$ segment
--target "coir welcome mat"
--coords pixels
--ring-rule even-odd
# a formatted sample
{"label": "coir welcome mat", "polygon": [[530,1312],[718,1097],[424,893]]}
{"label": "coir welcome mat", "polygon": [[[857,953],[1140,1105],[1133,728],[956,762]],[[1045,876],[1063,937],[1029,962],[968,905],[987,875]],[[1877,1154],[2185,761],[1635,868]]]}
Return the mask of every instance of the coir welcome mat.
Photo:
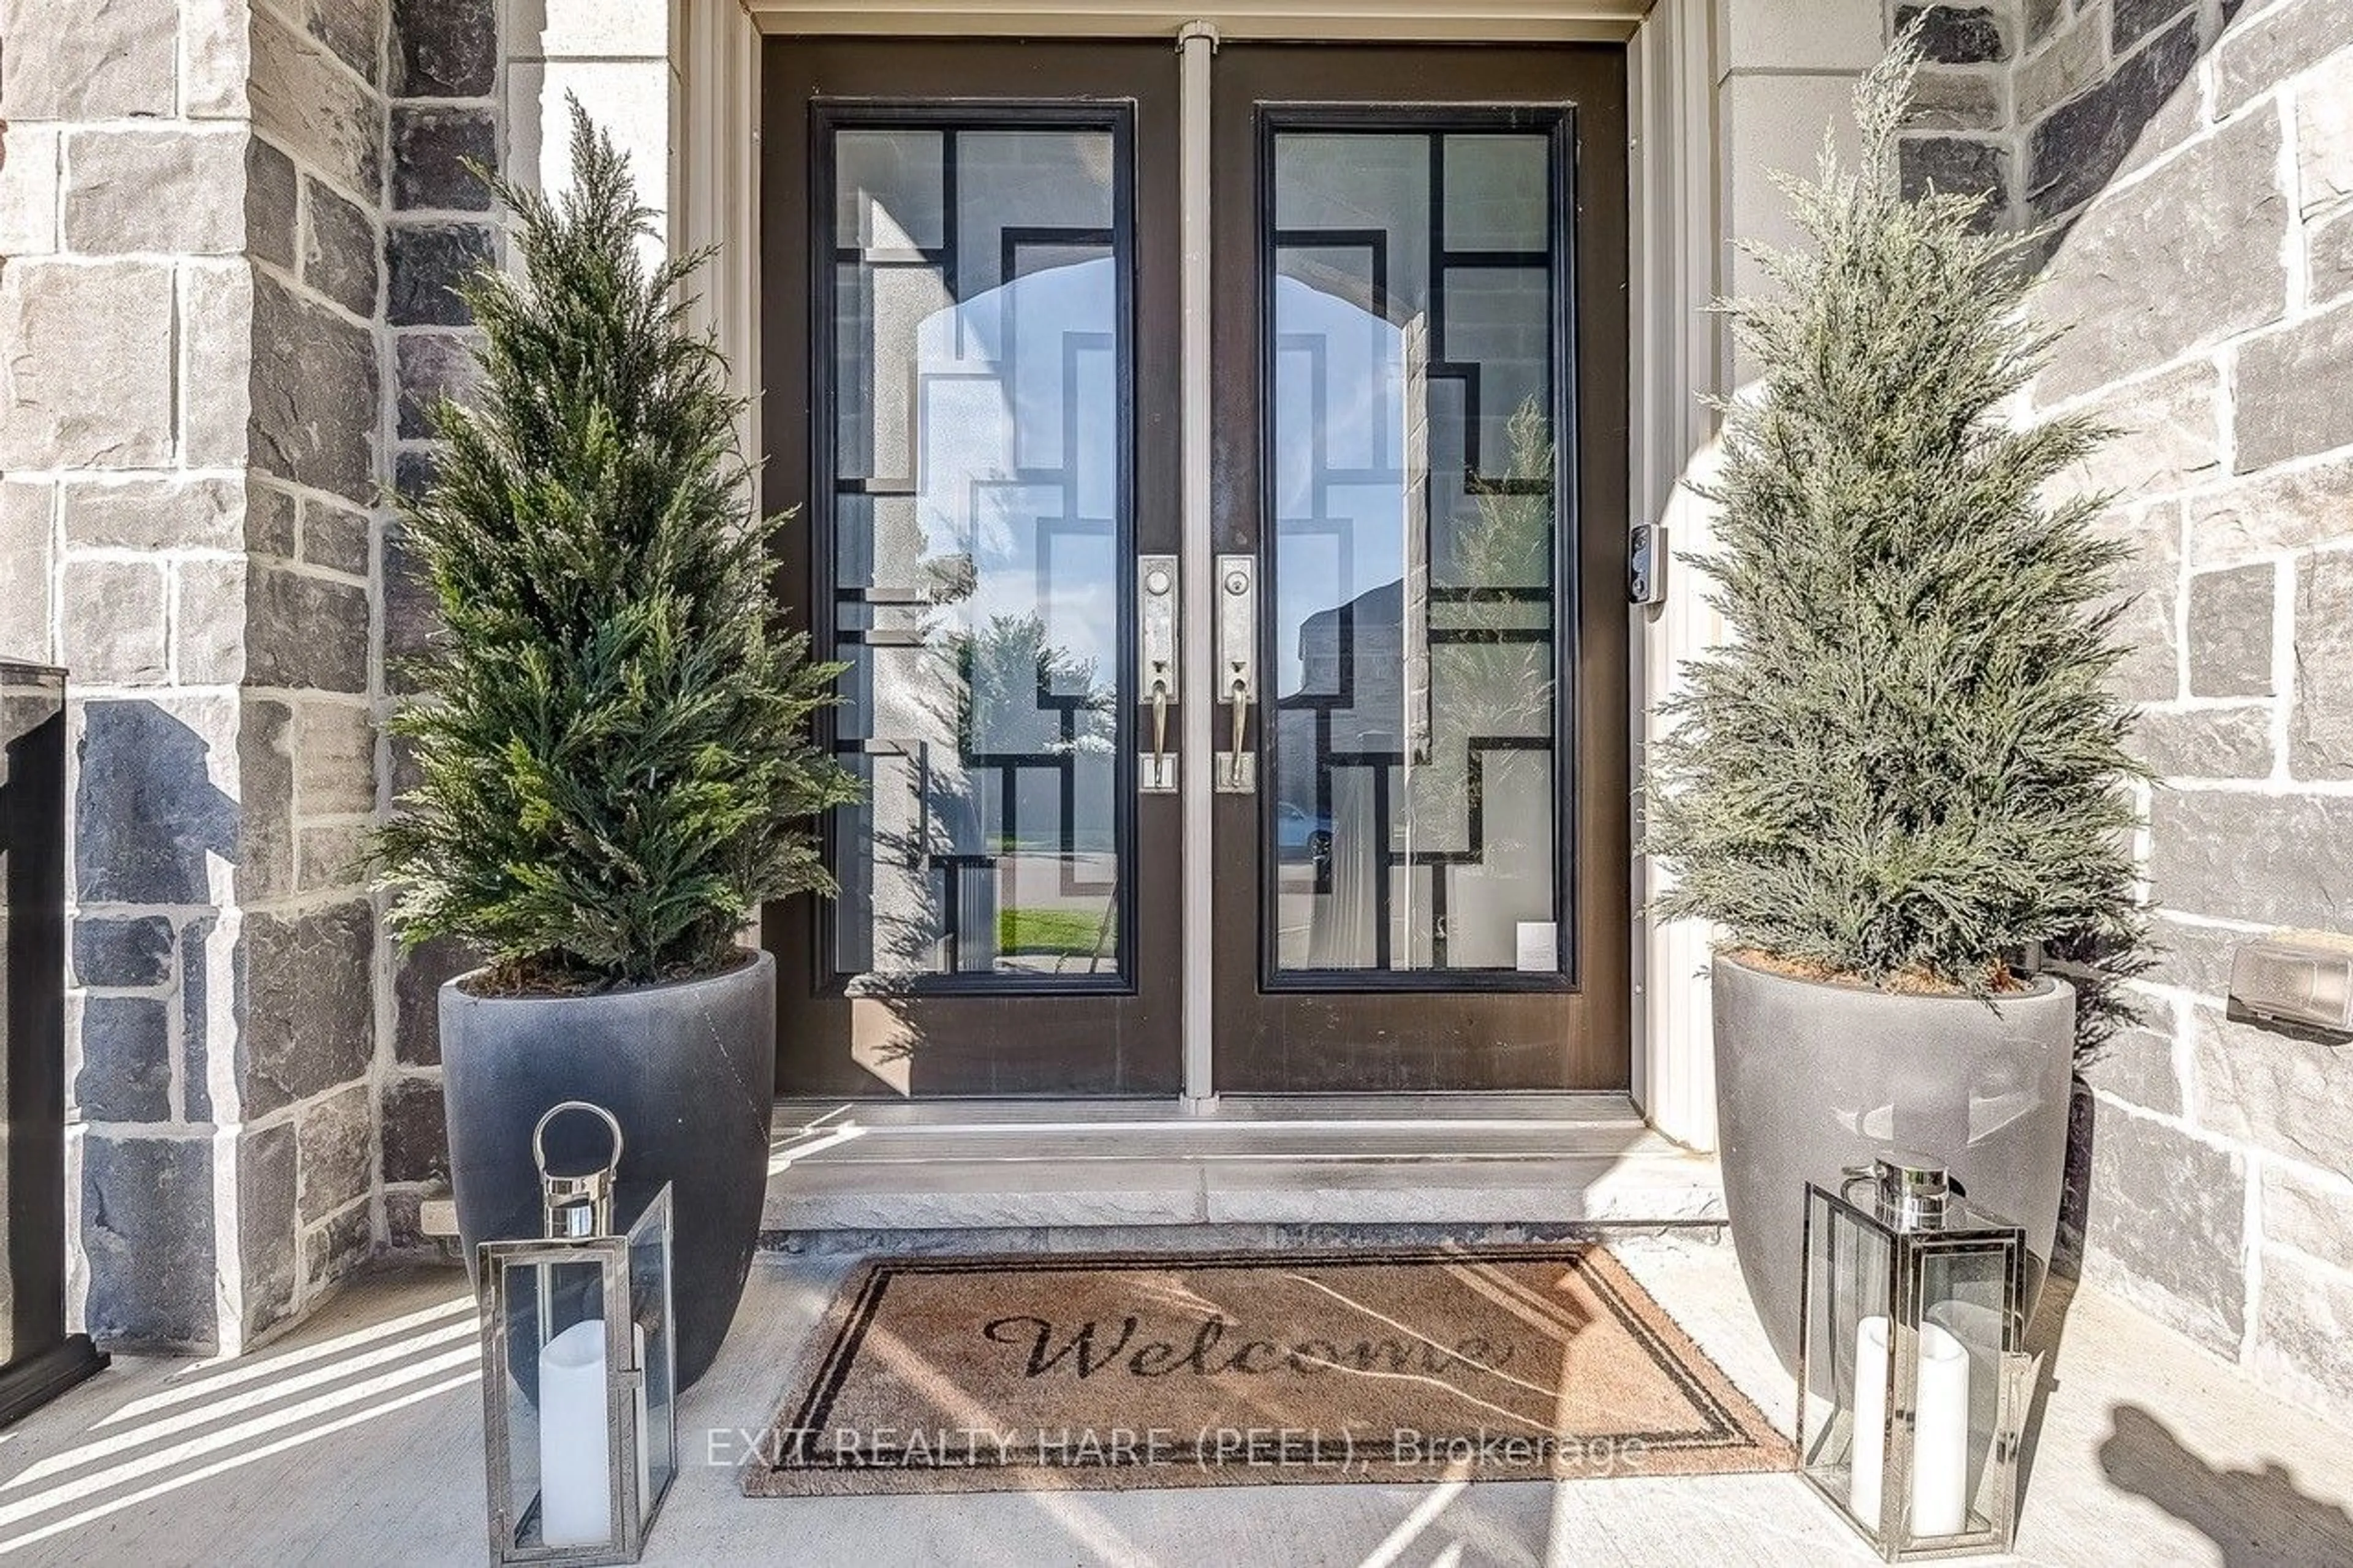
{"label": "coir welcome mat", "polygon": [[750,1495],[1491,1479],[1550,1479],[1786,1469],[1788,1445],[1604,1249],[1578,1247],[1393,1251],[1324,1256],[918,1258],[871,1261],[852,1276],[833,1305],[744,1479]]}

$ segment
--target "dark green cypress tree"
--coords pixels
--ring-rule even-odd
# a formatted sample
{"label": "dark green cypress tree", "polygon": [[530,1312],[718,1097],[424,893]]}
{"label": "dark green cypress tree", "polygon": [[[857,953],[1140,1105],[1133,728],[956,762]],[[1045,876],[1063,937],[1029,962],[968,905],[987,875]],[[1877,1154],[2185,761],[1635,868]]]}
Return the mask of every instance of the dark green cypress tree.
{"label": "dark green cypress tree", "polygon": [[1995,994],[2040,951],[2073,961],[2088,1043],[2125,1011],[2115,983],[2139,967],[2145,928],[2131,848],[2138,766],[2125,748],[2131,716],[2108,682],[2123,650],[2114,632],[2120,549],[2094,527],[2108,497],[2045,500],[2045,487],[2108,436],[2083,417],[2018,427],[2002,409],[2046,361],[2057,335],[2027,318],[2026,239],[1985,233],[1981,198],[1934,192],[1908,204],[1898,193],[1898,142],[1920,53],[1909,37],[1857,89],[1861,162],[1849,170],[1826,148],[1817,180],[1786,185],[1810,247],[1759,254],[1776,286],[1770,296],[1726,307],[1763,373],[1759,384],[1725,405],[1721,477],[1700,493],[1719,509],[1719,545],[1702,564],[1732,640],[1697,664],[1650,777],[1648,846],[1677,876],[1657,911],[1720,923],[1730,945],[1800,973],[1892,988]]}
{"label": "dark green cypress tree", "polygon": [[781,633],[768,590],[768,541],[781,520],[751,518],[723,361],[713,341],[686,327],[686,287],[704,255],[646,265],[637,247],[653,216],[638,202],[624,157],[573,105],[574,189],[553,202],[480,171],[508,212],[521,275],[480,268],[459,289],[480,331],[479,394],[432,413],[446,454],[424,498],[403,509],[404,539],[438,607],[444,631],[410,669],[412,690],[391,724],[412,749],[418,778],[375,840],[393,927],[405,944],[455,936],[488,952],[501,989],[574,989],[703,975],[727,967],[747,913],[766,899],[832,888],[817,852],[811,819],[855,795],[854,783],[811,739],[811,720],[831,696],[841,667],[810,662],[805,635]]}

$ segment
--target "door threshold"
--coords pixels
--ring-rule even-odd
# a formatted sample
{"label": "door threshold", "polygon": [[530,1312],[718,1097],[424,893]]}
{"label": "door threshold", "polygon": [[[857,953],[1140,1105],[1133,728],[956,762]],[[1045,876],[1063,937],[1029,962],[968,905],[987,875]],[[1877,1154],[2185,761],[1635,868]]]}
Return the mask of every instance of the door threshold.
{"label": "door threshold", "polygon": [[1623,1094],[1220,1100],[1212,1115],[1189,1114],[1171,1101],[779,1102],[764,1220],[771,1246],[803,1251],[848,1232],[867,1246],[982,1244],[1044,1245],[1050,1235],[1090,1233],[1176,1244],[1187,1227],[1293,1237],[1300,1228],[1509,1228],[1721,1223],[1724,1210],[1717,1161],[1681,1148],[1647,1127]]}

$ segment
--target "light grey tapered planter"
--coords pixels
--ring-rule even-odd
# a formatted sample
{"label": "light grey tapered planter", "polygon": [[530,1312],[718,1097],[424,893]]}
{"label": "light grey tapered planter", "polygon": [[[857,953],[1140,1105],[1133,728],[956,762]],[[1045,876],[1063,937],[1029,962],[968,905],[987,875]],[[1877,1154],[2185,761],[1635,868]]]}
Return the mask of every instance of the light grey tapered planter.
{"label": "light grey tapered planter", "polygon": [[[441,988],[439,1019],[454,1201],[470,1269],[477,1243],[536,1221],[541,1202],[531,1133],[544,1110],[566,1099],[586,1100],[611,1110],[624,1130],[623,1184],[673,1184],[677,1379],[682,1390],[707,1370],[733,1320],[756,1246],[771,1150],[776,1026],[774,960],[764,952],[716,977],[575,996],[501,997],[472,994],[463,976]],[[572,1117],[548,1130],[552,1166],[583,1169],[569,1144],[586,1132],[585,1163],[593,1163],[609,1145],[600,1126]]]}
{"label": "light grey tapered planter", "polygon": [[1941,1159],[1970,1199],[2023,1226],[2030,1252],[2029,1304],[2038,1293],[2050,1258],[2062,1196],[2073,1056],[2075,994],[2071,985],[2049,977],[1991,1005],[1964,997],[1909,995],[1787,977],[1718,953],[1711,965],[1719,1139],[1726,1205],[1739,1266],[1769,1340],[1785,1367],[1794,1369],[1799,1324],[1803,1184],[1837,1185],[1844,1171],[1890,1149]]}

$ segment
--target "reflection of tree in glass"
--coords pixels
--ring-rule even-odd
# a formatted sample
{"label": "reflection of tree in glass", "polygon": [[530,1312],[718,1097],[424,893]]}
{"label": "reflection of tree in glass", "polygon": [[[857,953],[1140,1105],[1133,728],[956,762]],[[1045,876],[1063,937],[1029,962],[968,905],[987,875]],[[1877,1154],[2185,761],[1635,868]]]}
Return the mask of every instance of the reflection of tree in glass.
{"label": "reflection of tree in glass", "polygon": [[[1506,422],[1506,459],[1504,473],[1482,475],[1474,490],[1475,510],[1458,523],[1455,542],[1454,584],[1470,590],[1520,589],[1542,594],[1535,603],[1479,597],[1451,607],[1446,624],[1484,634],[1443,648],[1434,659],[1434,701],[1472,738],[1550,735],[1554,678],[1551,645],[1556,453],[1550,421],[1536,396],[1523,401]],[[1491,863],[1528,847],[1500,826],[1506,817],[1490,811],[1485,850]],[[1508,641],[1497,635],[1511,629],[1544,629],[1542,641]]]}

